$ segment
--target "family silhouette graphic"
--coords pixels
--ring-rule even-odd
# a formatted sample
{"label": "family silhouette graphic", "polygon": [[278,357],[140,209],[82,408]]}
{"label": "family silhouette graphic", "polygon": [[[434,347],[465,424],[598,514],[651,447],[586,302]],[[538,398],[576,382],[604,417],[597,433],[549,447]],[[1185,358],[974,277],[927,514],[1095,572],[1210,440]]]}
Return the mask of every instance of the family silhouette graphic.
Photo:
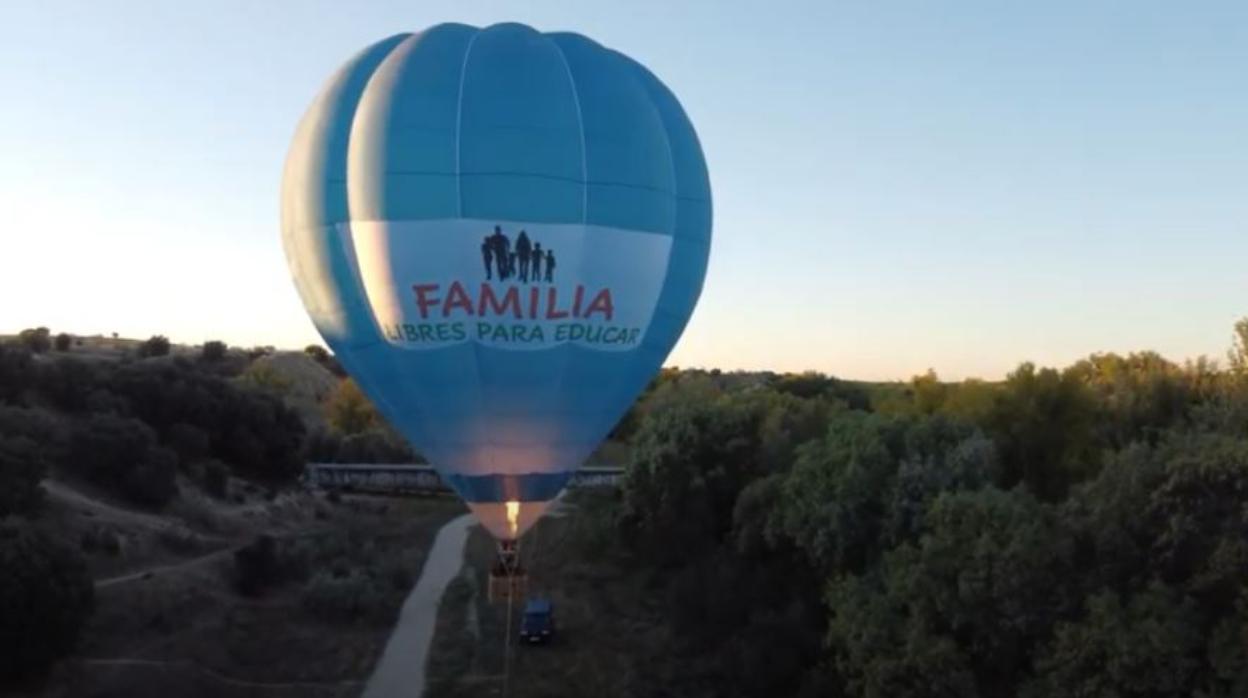
{"label": "family silhouette graphic", "polygon": [[501,226],[495,225],[493,234],[485,236],[481,244],[482,259],[487,280],[507,280],[516,276],[521,283],[553,283],[553,276],[556,265],[556,259],[552,249],[543,249],[541,243],[532,241],[525,230],[520,230],[513,245],[511,239],[502,233]]}

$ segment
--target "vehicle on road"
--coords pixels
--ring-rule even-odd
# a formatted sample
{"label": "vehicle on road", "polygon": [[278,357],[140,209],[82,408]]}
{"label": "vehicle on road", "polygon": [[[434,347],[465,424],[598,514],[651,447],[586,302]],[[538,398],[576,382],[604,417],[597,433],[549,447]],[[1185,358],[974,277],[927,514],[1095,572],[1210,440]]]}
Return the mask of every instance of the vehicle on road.
{"label": "vehicle on road", "polygon": [[520,628],[520,638],[532,644],[538,644],[551,641],[555,633],[555,623],[553,611],[553,605],[549,599],[534,598],[529,600],[526,604]]}

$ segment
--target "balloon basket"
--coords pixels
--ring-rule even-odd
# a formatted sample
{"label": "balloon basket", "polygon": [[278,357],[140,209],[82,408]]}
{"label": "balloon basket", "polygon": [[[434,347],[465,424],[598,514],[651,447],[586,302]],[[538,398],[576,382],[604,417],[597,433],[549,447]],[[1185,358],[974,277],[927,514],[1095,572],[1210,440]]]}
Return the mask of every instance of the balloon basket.
{"label": "balloon basket", "polygon": [[511,599],[523,598],[527,592],[528,582],[527,573],[521,569],[509,570],[501,567],[497,567],[490,572],[488,583],[488,596],[491,603],[505,602]]}

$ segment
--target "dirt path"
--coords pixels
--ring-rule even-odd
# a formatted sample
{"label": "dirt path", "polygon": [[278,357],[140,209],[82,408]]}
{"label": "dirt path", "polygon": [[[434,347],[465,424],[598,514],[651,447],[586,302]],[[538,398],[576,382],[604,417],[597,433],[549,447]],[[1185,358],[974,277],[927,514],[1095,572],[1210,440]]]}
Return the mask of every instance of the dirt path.
{"label": "dirt path", "polygon": [[175,563],[151,567],[117,576],[95,580],[94,585],[96,589],[106,588],[115,585],[146,578],[162,573],[180,571],[203,565],[230,555],[238,549],[234,547],[227,547],[196,558]]}
{"label": "dirt path", "polygon": [[458,574],[464,563],[464,552],[469,530],[475,521],[470,514],[464,514],[444,525],[440,530],[425,562],[418,582],[403,604],[398,622],[380,659],[374,669],[363,694],[364,698],[415,698],[423,694],[425,683],[425,670],[439,607],[445,588]]}

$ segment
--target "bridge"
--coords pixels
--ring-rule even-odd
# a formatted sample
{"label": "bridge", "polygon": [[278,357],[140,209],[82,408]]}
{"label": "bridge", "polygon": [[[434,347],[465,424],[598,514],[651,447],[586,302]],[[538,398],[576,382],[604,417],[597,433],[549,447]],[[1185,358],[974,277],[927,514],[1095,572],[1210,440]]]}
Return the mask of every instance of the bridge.
{"label": "bridge", "polygon": [[[449,492],[450,488],[445,485],[434,468],[427,464],[363,464],[307,463],[301,480],[308,486],[324,489],[349,489],[357,491],[395,494]],[[624,476],[624,468],[619,466],[584,466],[570,477],[568,488],[607,487],[618,487]]]}

